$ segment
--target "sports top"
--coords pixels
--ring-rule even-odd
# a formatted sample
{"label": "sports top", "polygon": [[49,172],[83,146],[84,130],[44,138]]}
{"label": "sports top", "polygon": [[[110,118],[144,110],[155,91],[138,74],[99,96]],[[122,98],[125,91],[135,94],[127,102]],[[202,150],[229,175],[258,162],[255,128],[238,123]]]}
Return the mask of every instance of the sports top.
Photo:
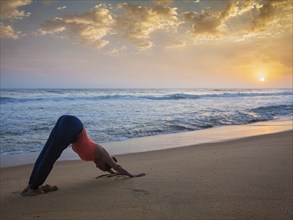
{"label": "sports top", "polygon": [[95,157],[96,143],[89,138],[86,132],[86,130],[87,129],[83,128],[82,132],[79,136],[77,140],[73,143],[72,144],[72,148],[79,156],[82,160],[89,161],[94,161]]}

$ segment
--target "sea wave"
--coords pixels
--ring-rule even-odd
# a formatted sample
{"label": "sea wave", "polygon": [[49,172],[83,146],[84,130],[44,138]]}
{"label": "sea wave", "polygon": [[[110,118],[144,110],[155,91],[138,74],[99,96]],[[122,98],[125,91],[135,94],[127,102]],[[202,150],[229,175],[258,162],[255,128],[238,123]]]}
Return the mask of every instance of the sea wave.
{"label": "sea wave", "polygon": [[23,151],[28,152],[41,150],[58,117],[63,114],[75,115],[81,119],[87,129],[92,139],[100,143],[123,140],[131,138],[198,130],[220,126],[248,124],[254,122],[271,120],[284,116],[293,116],[293,94],[292,89],[103,89],[57,90],[53,89],[29,90],[1,90],[1,119],[0,136],[1,154],[11,154]]}
{"label": "sea wave", "polygon": [[209,94],[205,94],[197,95],[180,93],[178,94],[174,94],[162,96],[143,96],[142,98],[150,99],[155,100],[170,100],[189,99],[209,98],[220,98],[239,97],[249,97],[268,96],[288,96],[293,95],[293,92],[278,92],[276,93],[223,93]]}
{"label": "sea wave", "polygon": [[260,97],[277,96],[275,97],[282,96],[293,96],[293,92],[274,92],[266,93],[268,92],[263,93],[259,92],[234,92],[226,93],[228,92],[218,93],[194,94],[182,93],[178,93],[163,95],[140,95],[126,94],[96,95],[75,95],[73,94],[69,96],[58,96],[58,94],[63,94],[60,92],[56,92],[57,96],[35,97],[20,97],[16,98],[12,97],[0,97],[0,103],[3,104],[8,103],[27,102],[56,101],[56,102],[61,101],[73,101],[82,100],[87,101],[110,100],[135,100],[139,99],[156,100],[189,100],[207,98],[226,98],[249,97]]}
{"label": "sea wave", "polygon": [[292,115],[293,115],[293,105],[272,105],[268,106],[263,106],[251,109],[250,108],[250,112],[256,113],[257,114],[261,116],[265,116],[269,119],[275,116]]}
{"label": "sea wave", "polygon": [[200,130],[215,127],[231,125],[238,125],[254,123],[264,121],[272,120],[278,117],[283,116],[293,116],[293,105],[273,105],[271,106],[265,106],[257,108],[248,109],[232,111],[222,112],[218,111],[212,112],[205,116],[203,115],[191,114],[187,115],[183,118],[175,118],[150,122],[147,126],[141,125],[126,129],[121,129],[117,131],[116,135],[121,136],[121,140],[125,138],[131,138],[149,136],[153,135],[175,133],[180,132]]}

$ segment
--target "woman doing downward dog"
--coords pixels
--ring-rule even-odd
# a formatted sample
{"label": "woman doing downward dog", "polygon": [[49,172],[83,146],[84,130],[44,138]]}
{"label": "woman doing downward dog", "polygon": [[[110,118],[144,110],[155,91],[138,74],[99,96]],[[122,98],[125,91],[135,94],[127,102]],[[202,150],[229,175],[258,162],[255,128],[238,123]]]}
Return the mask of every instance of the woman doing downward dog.
{"label": "woman doing downward dog", "polygon": [[[30,196],[45,193],[40,187],[45,181],[52,169],[54,164],[64,150],[72,143],[72,148],[79,156],[83,160],[88,161],[92,161],[95,163],[96,167],[103,171],[107,171],[112,174],[116,174],[125,175],[131,177],[137,177],[144,176],[144,173],[136,174],[132,174],[117,163],[117,159],[115,157],[111,157],[109,153],[100,145],[96,143],[89,138],[81,121],[77,117],[69,115],[64,115],[59,118],[50,134],[50,135],[46,143],[34,165],[27,187],[20,193],[25,196]],[[117,174],[113,172],[112,168],[118,172]]]}

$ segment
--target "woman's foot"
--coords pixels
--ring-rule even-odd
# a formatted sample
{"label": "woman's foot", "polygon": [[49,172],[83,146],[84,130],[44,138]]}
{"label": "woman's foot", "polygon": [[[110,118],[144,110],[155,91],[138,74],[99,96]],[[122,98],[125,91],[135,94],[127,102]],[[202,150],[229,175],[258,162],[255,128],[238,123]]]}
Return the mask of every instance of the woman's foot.
{"label": "woman's foot", "polygon": [[20,194],[21,194],[21,195],[27,192],[28,192],[29,188],[29,186],[28,184]]}
{"label": "woman's foot", "polygon": [[40,187],[41,190],[45,193],[56,191],[59,189],[57,186],[52,186],[47,184],[45,185]]}
{"label": "woman's foot", "polygon": [[38,195],[46,193],[45,192],[39,188],[34,190],[35,189],[30,189],[29,187],[26,191],[26,187],[21,194],[23,196],[33,196]]}

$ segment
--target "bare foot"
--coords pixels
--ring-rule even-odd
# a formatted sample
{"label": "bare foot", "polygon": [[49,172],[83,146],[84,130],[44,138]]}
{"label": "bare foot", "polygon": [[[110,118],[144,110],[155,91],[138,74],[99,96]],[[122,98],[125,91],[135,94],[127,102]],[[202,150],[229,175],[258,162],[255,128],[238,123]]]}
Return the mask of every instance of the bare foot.
{"label": "bare foot", "polygon": [[57,186],[52,186],[47,184],[45,185],[40,187],[41,190],[45,193],[56,191],[59,189]]}
{"label": "bare foot", "polygon": [[25,192],[21,193],[21,195],[26,196],[34,196],[46,193],[44,191],[38,188],[39,189],[33,190],[34,189],[29,189]]}
{"label": "bare foot", "polygon": [[27,192],[28,192],[29,188],[29,186],[28,184],[20,194],[21,194],[21,195]]}

